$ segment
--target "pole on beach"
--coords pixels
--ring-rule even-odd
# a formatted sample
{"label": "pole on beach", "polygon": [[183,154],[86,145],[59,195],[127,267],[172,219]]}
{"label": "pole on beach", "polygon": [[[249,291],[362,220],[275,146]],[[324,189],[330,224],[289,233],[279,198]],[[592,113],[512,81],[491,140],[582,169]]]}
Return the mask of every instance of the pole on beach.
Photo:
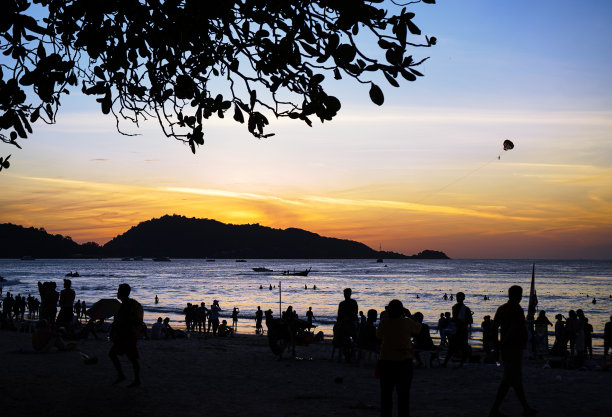
{"label": "pole on beach", "polygon": [[279,279],[279,318],[282,318],[282,295],[281,282]]}
{"label": "pole on beach", "polygon": [[530,290],[528,306],[528,313],[527,315],[528,319],[533,320],[535,317],[535,313],[537,306],[538,302],[537,295],[535,287],[535,263],[533,263],[532,269],[532,273]]}
{"label": "pole on beach", "polygon": [[538,343],[536,339],[535,330],[535,316],[536,308],[538,303],[536,291],[535,286],[535,263],[533,263],[529,299],[528,305],[527,320],[529,338],[531,341],[531,351],[530,353],[532,358],[536,358],[538,347]]}

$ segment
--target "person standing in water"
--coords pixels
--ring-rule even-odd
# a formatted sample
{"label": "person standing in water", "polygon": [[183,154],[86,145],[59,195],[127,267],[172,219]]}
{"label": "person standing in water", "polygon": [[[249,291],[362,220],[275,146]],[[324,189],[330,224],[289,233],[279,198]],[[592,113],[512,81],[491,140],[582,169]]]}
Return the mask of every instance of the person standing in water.
{"label": "person standing in water", "polygon": [[262,324],[263,316],[263,311],[262,311],[260,306],[258,306],[255,314],[256,330],[256,334],[263,334],[263,328]]}
{"label": "person standing in water", "polygon": [[234,307],[231,315],[232,321],[232,327],[233,329],[237,329],[238,317],[239,312],[239,308],[235,307]]}
{"label": "person standing in water", "polygon": [[208,332],[210,332],[212,325],[212,332],[213,336],[216,336],[219,325],[219,313],[221,310],[218,300],[213,300],[213,304],[211,306],[209,310],[209,317]]}
{"label": "person standing in water", "polygon": [[312,309],[311,305],[306,313],[307,323],[307,327],[308,331],[311,331],[313,324],[314,315]]}

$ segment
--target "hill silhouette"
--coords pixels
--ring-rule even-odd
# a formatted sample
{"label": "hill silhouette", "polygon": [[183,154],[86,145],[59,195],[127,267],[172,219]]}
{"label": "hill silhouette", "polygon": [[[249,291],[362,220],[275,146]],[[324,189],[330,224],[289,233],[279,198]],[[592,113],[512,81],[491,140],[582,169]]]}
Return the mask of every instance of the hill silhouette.
{"label": "hill silhouette", "polygon": [[237,225],[225,224],[215,220],[191,218],[177,215],[168,215],[146,221],[117,236],[101,247],[94,243],[78,244],[68,237],[47,234],[44,229],[26,228],[9,224],[0,225],[0,256],[7,258],[21,257],[25,255],[36,257],[67,258],[76,256],[97,257],[129,257],[133,256],[183,258],[219,258],[320,259],[365,259],[369,258],[400,259],[416,258],[439,259],[449,259],[443,252],[427,250],[412,256],[386,251],[377,251],[362,243],[350,240],[326,237],[305,230],[294,228],[276,229],[256,224]]}
{"label": "hill silhouette", "polygon": [[20,258],[24,256],[30,256],[36,258],[61,258],[84,257],[92,257],[99,256],[101,249],[99,245],[95,243],[78,244],[69,237],[65,237],[59,234],[53,235],[46,232],[44,228],[36,228],[32,227],[26,228],[22,226],[8,223],[4,224],[0,224],[0,257],[5,258]]}

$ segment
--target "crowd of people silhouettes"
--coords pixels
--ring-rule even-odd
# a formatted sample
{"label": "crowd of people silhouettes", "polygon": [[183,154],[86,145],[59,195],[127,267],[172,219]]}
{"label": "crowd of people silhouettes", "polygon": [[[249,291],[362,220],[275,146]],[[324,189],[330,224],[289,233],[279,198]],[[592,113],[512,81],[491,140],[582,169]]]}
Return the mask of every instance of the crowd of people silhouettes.
{"label": "crowd of people silhouettes", "polygon": [[[466,295],[462,292],[443,296],[444,300],[456,300],[450,312],[441,313],[437,323],[441,344],[436,345],[431,336],[431,330],[421,312],[411,313],[400,300],[394,299],[380,312],[372,308],[363,314],[350,288],[345,288],[344,299],[339,304],[333,332],[332,345],[340,350],[345,361],[360,360],[364,353],[377,354],[376,373],[380,381],[382,417],[391,416],[393,408],[393,391],[397,393],[398,416],[409,416],[410,390],[415,365],[429,367],[444,354],[443,366],[456,357],[459,368],[472,358],[472,349],[469,342],[470,331],[473,324],[473,313],[465,303]],[[61,350],[73,349],[75,344],[65,340],[84,338],[91,334],[97,339],[96,330],[107,330],[112,343],[109,356],[117,372],[116,385],[126,379],[118,356],[125,355],[133,367],[134,379],[129,386],[136,387],[141,384],[137,341],[142,338],[158,339],[173,339],[197,333],[219,337],[233,336],[238,329],[239,308],[235,305],[231,312],[231,325],[220,319],[221,308],[218,300],[214,300],[209,309],[204,302],[197,304],[188,303],[183,312],[185,316],[185,331],[171,327],[169,318],[159,317],[148,331],[144,323],[142,304],[130,297],[131,287],[127,284],[118,285],[117,296],[121,303],[110,326],[105,326],[104,320],[87,319],[84,326],[81,321],[89,314],[85,300],[77,300],[70,279],[64,279],[63,289],[58,293],[55,282],[38,282],[40,301],[35,297],[14,296],[8,291],[2,300],[1,327],[8,328],[25,320],[26,308],[30,320],[38,319],[32,339],[33,349],[39,353],[54,348]],[[561,314],[555,314],[555,324],[550,321],[542,309],[536,318],[526,317],[520,303],[523,295],[522,287],[515,285],[508,289],[508,301],[497,309],[494,316],[485,315],[482,324],[482,352],[486,361],[502,363],[504,371],[490,413],[493,417],[503,416],[500,407],[510,388],[514,390],[523,408],[523,415],[534,415],[538,412],[527,403],[522,380],[522,362],[526,351],[531,358],[562,358],[571,366],[580,367],[589,359],[593,359],[592,342],[593,327],[581,309],[569,310],[567,318]],[[316,319],[311,306],[305,313],[305,320],[301,320],[292,306],[288,306],[278,320],[293,324],[287,327],[297,332],[294,338],[306,343],[323,340],[322,332],[313,335]],[[255,315],[255,334],[264,334],[263,319],[265,314],[267,323],[272,322],[272,310],[264,312],[258,305]],[[604,359],[607,359],[612,343],[612,315],[604,330]],[[548,350],[548,328],[554,328],[554,342]],[[156,305],[160,300],[155,296]]]}

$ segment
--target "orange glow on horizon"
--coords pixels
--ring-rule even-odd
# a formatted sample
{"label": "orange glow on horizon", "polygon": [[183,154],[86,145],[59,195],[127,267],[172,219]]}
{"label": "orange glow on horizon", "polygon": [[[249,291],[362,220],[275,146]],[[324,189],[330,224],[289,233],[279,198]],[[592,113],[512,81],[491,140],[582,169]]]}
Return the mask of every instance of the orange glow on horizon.
{"label": "orange glow on horizon", "polygon": [[[275,228],[297,227],[326,236],[360,241],[375,249],[382,243],[383,249],[411,255],[425,249],[441,250],[453,257],[466,257],[478,247],[482,257],[503,257],[506,248],[512,247],[514,252],[529,256],[529,247],[545,244],[558,253],[571,253],[570,241],[581,246],[588,246],[596,242],[605,245],[609,243],[605,230],[612,231],[612,204],[602,205],[600,198],[589,200],[592,204],[585,207],[569,204],[564,207],[536,200],[525,209],[526,199],[519,203],[494,201],[479,205],[460,205],[454,195],[438,195],[430,197],[438,204],[368,199],[346,196],[307,195],[295,197],[203,189],[163,187],[148,187],[45,178],[25,177],[14,179],[20,183],[19,189],[37,197],[20,198],[3,189],[4,221],[26,226],[43,227],[49,232],[70,236],[77,242],[93,241],[102,244],[141,222],[167,214],[178,214],[190,217],[214,219],[226,223],[239,224],[256,223]],[[441,204],[445,199],[449,205]]]}

